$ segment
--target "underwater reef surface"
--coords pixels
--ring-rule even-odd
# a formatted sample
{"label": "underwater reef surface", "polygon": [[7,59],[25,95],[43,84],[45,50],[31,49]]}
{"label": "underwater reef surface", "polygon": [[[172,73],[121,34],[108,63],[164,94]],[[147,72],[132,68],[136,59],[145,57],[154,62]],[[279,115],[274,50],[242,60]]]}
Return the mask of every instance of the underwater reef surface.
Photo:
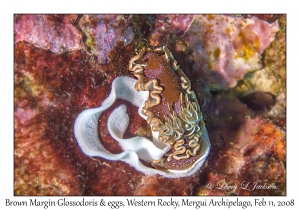
{"label": "underwater reef surface", "polygon": [[[14,195],[286,195],[286,15],[115,15],[76,15],[15,15],[14,45]],[[169,178],[160,175],[148,176],[136,170],[125,162],[108,160],[83,154],[74,136],[74,122],[79,113],[90,108],[99,107],[104,99],[109,95],[113,80],[119,76],[134,77],[128,69],[129,60],[139,52],[144,46],[151,47],[165,46],[169,48],[183,71],[189,78],[200,105],[211,145],[211,151],[205,163],[198,172],[189,177]],[[123,150],[108,132],[107,123],[110,113],[121,104],[126,104],[129,117],[129,126],[123,137],[143,136],[151,140],[151,132],[147,122],[138,115],[137,108],[122,99],[119,99],[99,117],[99,138],[106,149],[115,155]]]}

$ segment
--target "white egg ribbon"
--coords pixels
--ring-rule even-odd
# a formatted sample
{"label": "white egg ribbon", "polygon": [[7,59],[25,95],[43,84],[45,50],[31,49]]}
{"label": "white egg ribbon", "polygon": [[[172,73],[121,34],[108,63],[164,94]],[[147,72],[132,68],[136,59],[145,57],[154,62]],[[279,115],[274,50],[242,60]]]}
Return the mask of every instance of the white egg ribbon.
{"label": "white egg ribbon", "polygon": [[158,140],[158,132],[152,132],[153,139],[152,141],[146,138],[139,136],[127,139],[123,139],[123,135],[128,127],[129,121],[129,117],[126,111],[126,107],[124,104],[115,109],[110,115],[107,123],[108,129],[111,135],[118,143],[124,151],[118,154],[113,154],[105,149],[98,137],[98,126],[99,116],[114,103],[117,98],[128,101],[137,107],[139,115],[146,120],[146,116],[142,114],[141,110],[149,96],[149,91],[137,91],[134,87],[137,80],[133,78],[124,76],[115,78],[112,84],[110,95],[103,101],[101,106],[97,108],[93,108],[82,111],[76,118],[74,126],[74,131],[75,137],[83,153],[88,156],[95,157],[101,157],[110,160],[115,161],[119,160],[127,163],[139,171],[147,175],[153,175],[157,174],[172,178],[189,176],[197,172],[203,164],[209,153],[211,147],[206,129],[203,135],[203,140],[201,142],[201,147],[200,158],[190,167],[184,170],[175,170],[163,171],[143,165],[140,160],[143,160],[150,163],[151,161],[160,159],[167,152],[171,149],[170,145],[163,143]]}

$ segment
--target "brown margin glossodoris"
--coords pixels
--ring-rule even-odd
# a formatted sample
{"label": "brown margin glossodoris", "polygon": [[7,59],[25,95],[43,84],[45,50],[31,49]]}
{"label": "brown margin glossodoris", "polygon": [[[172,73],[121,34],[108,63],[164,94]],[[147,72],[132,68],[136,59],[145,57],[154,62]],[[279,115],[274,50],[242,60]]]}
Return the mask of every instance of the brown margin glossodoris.
{"label": "brown margin glossodoris", "polygon": [[135,77],[138,79],[135,85],[136,91],[149,91],[149,97],[142,108],[142,112],[147,118],[147,122],[151,127],[152,131],[158,132],[158,139],[163,142],[171,145],[171,150],[160,159],[151,161],[152,166],[160,170],[184,170],[192,166],[200,157],[202,135],[204,134],[205,126],[198,102],[195,94],[191,87],[190,81],[179,66],[168,48],[164,46],[152,50],[145,47],[135,56],[129,61],[129,70],[133,72]]}

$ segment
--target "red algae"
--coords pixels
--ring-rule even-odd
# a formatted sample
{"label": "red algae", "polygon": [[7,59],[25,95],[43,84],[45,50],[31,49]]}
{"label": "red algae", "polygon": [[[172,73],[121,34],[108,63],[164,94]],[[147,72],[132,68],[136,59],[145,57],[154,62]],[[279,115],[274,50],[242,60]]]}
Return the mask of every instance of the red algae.
{"label": "red algae", "polygon": [[[49,51],[36,48],[23,42],[17,42],[15,49],[15,121],[15,165],[15,194],[22,195],[64,195],[105,194],[110,193],[106,188],[106,193],[101,190],[87,186],[98,180],[89,180],[86,176],[91,173],[95,165],[103,173],[107,167],[101,159],[94,160],[84,156],[80,151],[73,136],[73,122],[79,111],[87,107],[91,107],[96,106],[105,98],[109,91],[109,87],[105,85],[105,80],[109,75],[102,73],[100,68],[96,71],[95,63],[89,56],[79,51],[66,55],[55,55]],[[128,183],[132,183],[124,178],[125,192],[122,194],[130,194],[130,188]],[[125,168],[118,172],[123,174],[122,170],[129,172],[130,170],[137,175],[141,174],[122,163]],[[110,194],[121,194],[116,186]],[[102,92],[96,91],[99,86],[102,87]],[[95,176],[101,172],[96,172]],[[112,163],[113,167],[116,163]],[[138,178],[134,183],[138,182]]]}
{"label": "red algae", "polygon": [[89,160],[88,168],[88,180],[84,183],[86,183],[86,189],[82,195],[103,195],[107,196],[116,195],[120,195],[124,196],[128,195],[132,195],[133,191],[137,186],[141,179],[142,175],[139,171],[138,173],[134,168],[128,166],[128,164],[119,161],[115,162],[109,161],[102,159],[95,158],[93,161]]}
{"label": "red algae", "polygon": [[134,195],[143,195],[162,196],[169,195],[182,196],[191,195],[193,186],[196,186],[198,181],[198,174],[193,175],[193,176],[186,178],[169,179],[161,176],[146,176],[142,178],[140,185],[138,185],[134,193]]}
{"label": "red algae", "polygon": [[[59,157],[67,155],[52,145],[50,138],[44,137],[46,127],[46,123],[40,121],[38,115],[31,124],[23,125],[21,130],[18,120],[15,120],[15,168],[14,175],[15,183],[14,181],[15,195],[77,195],[83,188],[77,173],[76,167],[72,164],[70,160]],[[36,120],[40,123],[35,123]],[[36,125],[32,125],[33,122]]]}
{"label": "red algae", "polygon": [[[23,72],[15,76],[15,118],[14,122],[15,142],[14,154],[15,174],[15,195],[75,195],[84,188],[80,183],[75,165],[73,165],[71,160],[67,158],[68,154],[66,150],[61,148],[64,142],[53,142],[53,138],[49,135],[49,115],[53,114],[52,110],[44,107],[53,99],[53,95],[47,90],[42,87],[39,82],[34,80],[31,74]],[[46,110],[48,111],[48,117],[47,115]],[[19,99],[21,102],[17,103]]]}

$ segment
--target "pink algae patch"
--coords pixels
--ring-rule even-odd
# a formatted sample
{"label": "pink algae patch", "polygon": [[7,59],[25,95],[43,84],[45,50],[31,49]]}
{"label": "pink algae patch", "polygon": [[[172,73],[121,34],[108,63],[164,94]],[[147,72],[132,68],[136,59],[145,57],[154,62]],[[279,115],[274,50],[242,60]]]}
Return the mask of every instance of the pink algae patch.
{"label": "pink algae patch", "polygon": [[153,18],[150,22],[151,26],[152,29],[151,29],[149,37],[148,36],[149,45],[154,46],[158,46],[163,44],[161,43],[167,43],[170,38],[173,34],[177,37],[181,37],[187,32],[191,25],[194,19],[195,15],[191,14],[168,14],[158,15],[158,14],[153,16]]}
{"label": "pink algae patch", "polygon": [[28,108],[22,109],[24,108],[19,108],[15,111],[14,116],[17,118],[19,118],[21,124],[24,124],[30,121],[36,114],[35,110]]}
{"label": "pink algae patch", "polygon": [[61,18],[60,22],[56,22],[50,18],[54,16],[40,15],[23,15],[20,17],[16,18],[14,26],[15,30],[15,43],[21,41],[26,41],[30,43],[39,48],[48,49],[55,53],[62,53],[68,51],[78,50],[82,48],[81,39],[82,41],[82,36],[77,30],[75,26],[71,24],[69,19],[64,16]]}

